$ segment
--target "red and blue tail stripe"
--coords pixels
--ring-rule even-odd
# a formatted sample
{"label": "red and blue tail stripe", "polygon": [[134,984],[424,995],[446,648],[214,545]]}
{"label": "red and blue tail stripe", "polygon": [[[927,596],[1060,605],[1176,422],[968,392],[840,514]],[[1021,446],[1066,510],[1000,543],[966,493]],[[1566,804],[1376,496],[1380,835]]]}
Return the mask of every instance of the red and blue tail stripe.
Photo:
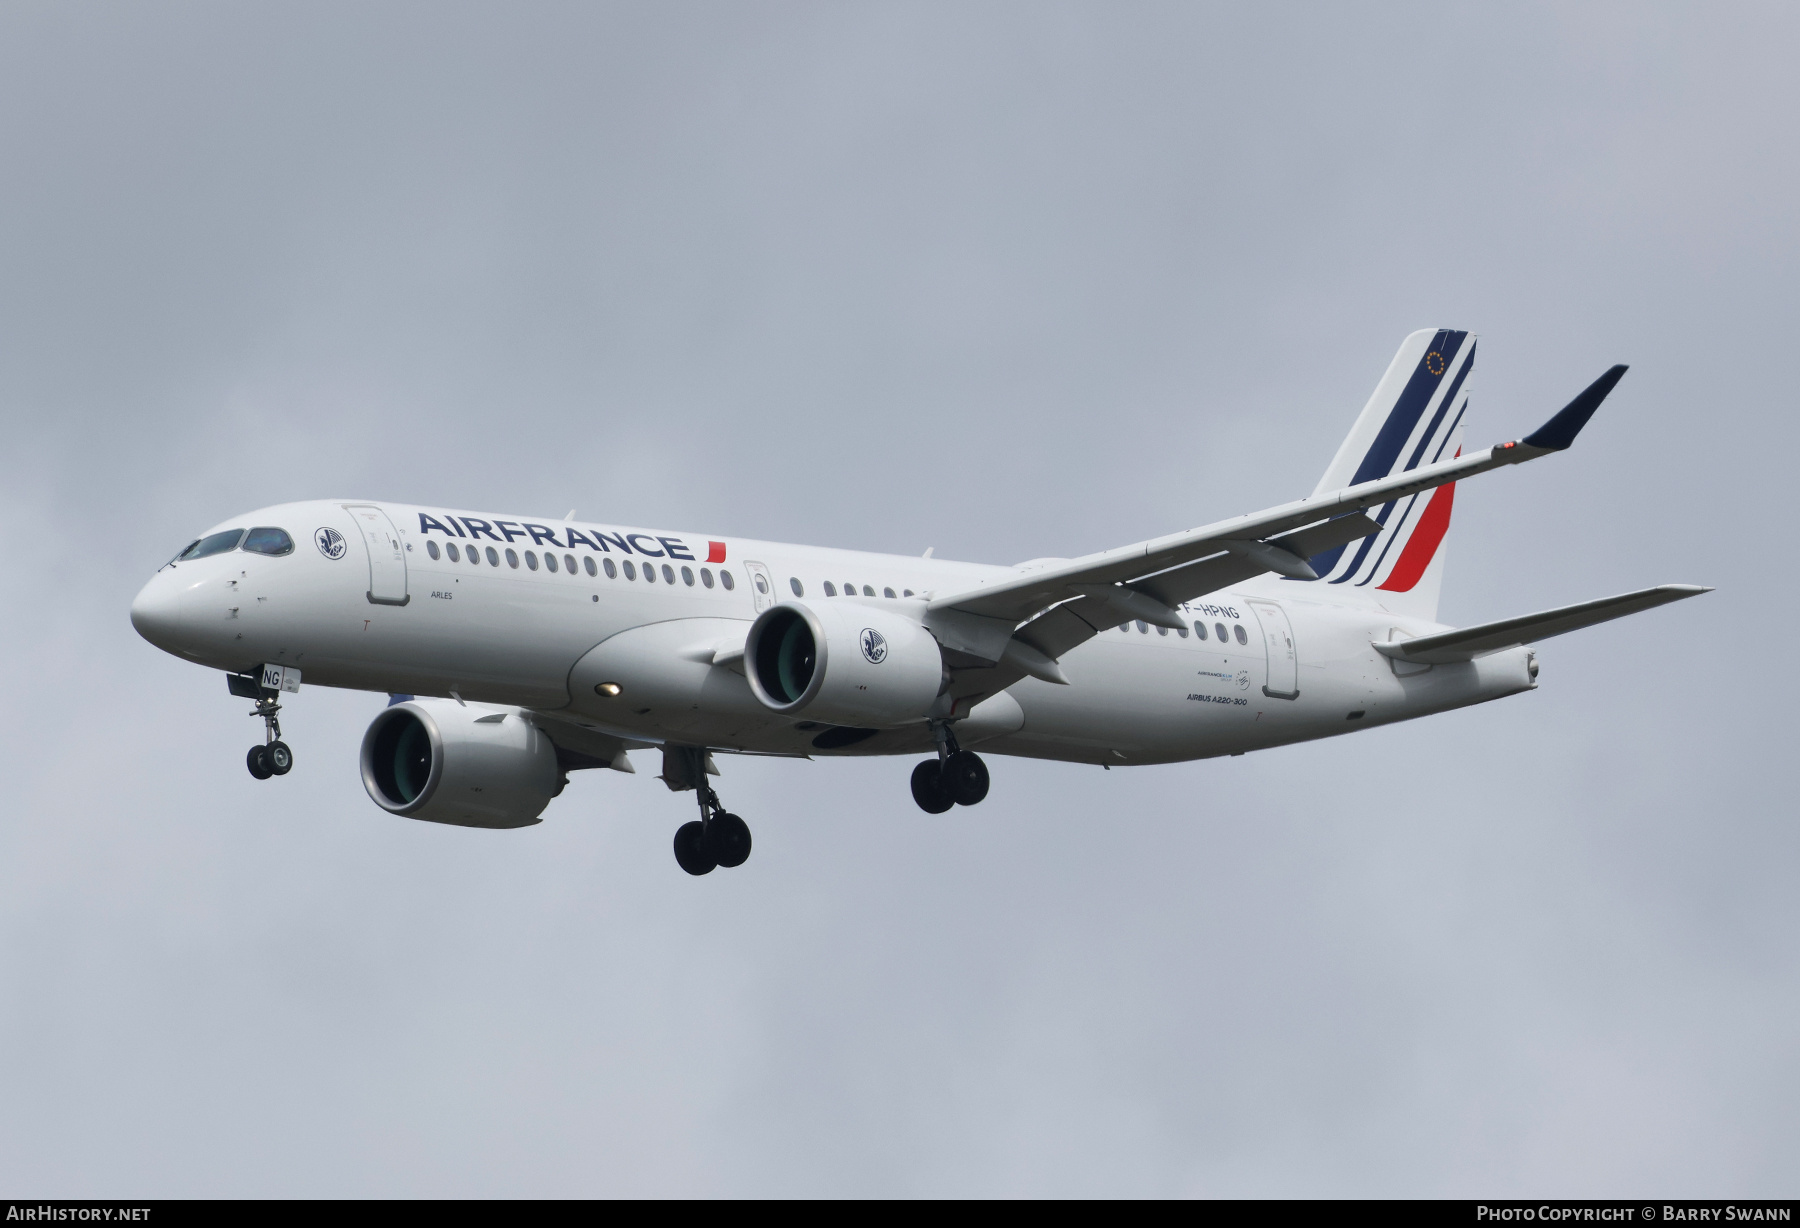
{"label": "red and blue tail stripe", "polygon": [[[1425,330],[1408,337],[1320,486],[1320,490],[1340,488],[1401,473],[1459,454],[1459,442],[1468,403],[1468,376],[1472,370],[1476,341],[1466,330]],[[1453,484],[1383,505],[1372,514],[1383,530],[1348,546],[1336,548],[1310,560],[1324,583],[1361,588],[1371,585],[1388,592],[1409,592],[1426,572],[1447,531],[1454,498]]]}

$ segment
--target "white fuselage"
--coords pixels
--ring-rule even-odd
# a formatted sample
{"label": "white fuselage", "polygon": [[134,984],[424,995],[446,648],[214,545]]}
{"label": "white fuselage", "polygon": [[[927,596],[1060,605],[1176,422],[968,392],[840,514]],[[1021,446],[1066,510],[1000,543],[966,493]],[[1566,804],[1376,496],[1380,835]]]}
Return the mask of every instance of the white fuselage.
{"label": "white fuselage", "polygon": [[[932,746],[923,720],[842,745],[819,744],[831,727],[768,710],[739,672],[713,664],[713,651],[777,601],[854,602],[921,614],[931,594],[960,590],[1012,569],[949,561],[383,504],[289,503],[231,519],[220,527],[276,526],[293,536],[294,549],[278,558],[237,550],[165,566],[133,603],[133,622],[155,645],[207,667],[242,673],[272,662],[299,668],[306,683],[411,695],[449,696],[552,713],[610,735],[645,742],[775,754],[914,753]],[[1211,757],[1333,735],[1497,698],[1534,687],[1535,663],[1524,647],[1450,665],[1422,666],[1388,660],[1371,644],[1441,629],[1367,604],[1328,604],[1273,576],[1183,605],[1188,634],[1134,622],[1101,633],[1060,659],[1068,686],[1027,677],[979,703],[957,726],[961,740],[996,753],[1123,766]],[[1271,660],[1270,638],[1279,624],[1295,655]]]}

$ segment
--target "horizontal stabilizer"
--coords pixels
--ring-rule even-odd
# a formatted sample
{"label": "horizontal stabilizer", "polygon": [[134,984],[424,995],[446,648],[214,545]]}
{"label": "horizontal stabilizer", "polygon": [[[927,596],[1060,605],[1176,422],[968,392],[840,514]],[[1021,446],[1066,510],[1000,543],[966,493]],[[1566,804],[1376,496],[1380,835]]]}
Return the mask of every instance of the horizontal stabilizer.
{"label": "horizontal stabilizer", "polygon": [[1712,591],[1709,587],[1680,584],[1671,584],[1509,619],[1407,640],[1374,643],[1375,650],[1391,658],[1426,664],[1443,664],[1466,661],[1502,650],[1576,630]]}

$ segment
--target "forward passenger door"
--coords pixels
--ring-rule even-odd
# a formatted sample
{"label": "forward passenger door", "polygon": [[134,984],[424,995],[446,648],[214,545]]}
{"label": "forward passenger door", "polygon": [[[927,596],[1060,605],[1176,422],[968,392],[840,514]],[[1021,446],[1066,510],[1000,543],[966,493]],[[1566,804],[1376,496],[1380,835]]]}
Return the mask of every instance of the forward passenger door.
{"label": "forward passenger door", "polygon": [[359,528],[369,558],[370,580],[367,596],[370,603],[403,606],[409,602],[404,546],[399,535],[384,511],[375,505],[345,505]]}

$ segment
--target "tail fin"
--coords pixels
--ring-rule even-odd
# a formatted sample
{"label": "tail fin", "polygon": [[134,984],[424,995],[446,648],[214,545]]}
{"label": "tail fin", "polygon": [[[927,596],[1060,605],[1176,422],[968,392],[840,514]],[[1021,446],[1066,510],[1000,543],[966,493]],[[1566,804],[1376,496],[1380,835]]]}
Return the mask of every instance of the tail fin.
{"label": "tail fin", "polygon": [[[1317,494],[1400,473],[1460,455],[1476,341],[1467,331],[1425,329],[1407,337],[1316,488]],[[1382,505],[1368,513],[1382,526],[1382,531],[1311,559],[1319,576],[1320,596],[1372,602],[1397,613],[1435,620],[1444,556],[1442,544],[1449,526],[1455,487],[1451,484]]]}

